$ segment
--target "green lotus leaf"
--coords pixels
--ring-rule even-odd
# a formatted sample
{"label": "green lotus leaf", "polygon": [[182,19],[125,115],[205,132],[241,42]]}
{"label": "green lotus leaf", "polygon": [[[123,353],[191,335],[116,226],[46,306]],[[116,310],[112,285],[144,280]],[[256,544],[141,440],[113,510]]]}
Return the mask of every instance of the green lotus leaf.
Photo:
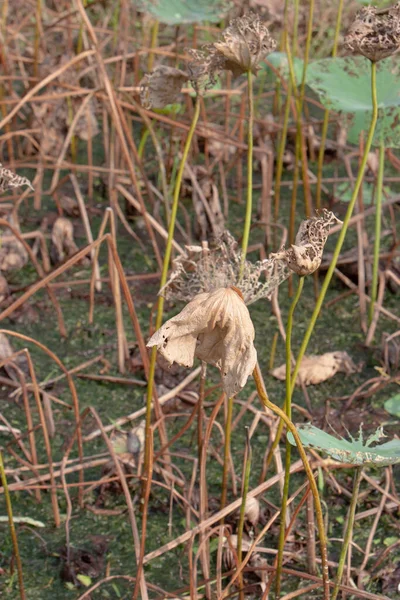
{"label": "green lotus leaf", "polygon": [[[358,145],[360,132],[368,130],[371,120],[372,111],[371,90],[371,70],[370,63],[365,57],[347,57],[345,58],[330,58],[311,62],[308,67],[306,81],[308,86],[317,93],[321,102],[326,108],[343,114],[347,122],[349,141]],[[378,62],[377,67],[377,93],[379,108],[378,120],[373,143],[378,146],[382,140],[386,147],[400,147],[400,66],[398,58],[394,57]]]}
{"label": "green lotus leaf", "polygon": [[384,406],[385,410],[392,415],[400,418],[400,394],[396,394],[396,395],[389,399],[385,401]]}
{"label": "green lotus leaf", "polygon": [[139,0],[138,5],[140,10],[152,15],[155,19],[162,23],[172,25],[176,25],[192,23],[197,23],[205,21],[214,22],[219,22],[227,13],[230,7],[230,3],[224,0]]}
{"label": "green lotus leaf", "polygon": [[[376,442],[384,436],[382,428],[378,428],[377,431],[364,442],[361,428],[358,439],[351,438],[351,441],[341,438],[337,438],[310,424],[307,424],[296,427],[304,447],[311,448],[325,453],[335,460],[357,466],[385,466],[400,463],[400,440],[394,439],[388,442],[371,447],[371,444]],[[290,443],[295,446],[294,439],[290,431],[287,436]]]}
{"label": "green lotus leaf", "polygon": [[[267,56],[266,61],[268,61],[260,64],[264,68],[268,67],[268,62],[276,69],[287,79],[289,78],[289,68],[288,64],[287,55],[285,52],[273,52]],[[300,58],[294,57],[293,59],[293,63],[296,82],[298,85],[301,83],[304,65],[304,61]]]}

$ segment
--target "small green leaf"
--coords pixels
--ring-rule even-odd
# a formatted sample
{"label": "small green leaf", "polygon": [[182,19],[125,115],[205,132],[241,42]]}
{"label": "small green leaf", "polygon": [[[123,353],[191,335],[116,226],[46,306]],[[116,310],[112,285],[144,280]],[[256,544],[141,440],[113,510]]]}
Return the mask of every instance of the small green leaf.
{"label": "small green leaf", "polygon": [[398,537],[396,536],[390,536],[386,538],[385,538],[383,542],[385,546],[389,547],[390,546],[398,541]]}
{"label": "small green leaf", "polygon": [[[327,108],[346,115],[349,141],[358,144],[360,132],[368,130],[370,124],[372,112],[371,89],[371,74],[370,61],[363,57],[348,57],[344,58],[331,58],[314,61],[309,64],[307,71],[307,83],[319,96],[321,103]],[[377,92],[379,108],[378,123],[375,131],[374,144],[378,146],[382,139],[386,147],[400,147],[400,67],[398,58],[394,57],[379,62],[377,66]]]}
{"label": "small green leaf", "polygon": [[396,395],[389,399],[384,403],[384,407],[387,412],[396,417],[400,417],[400,394],[396,394]]}
{"label": "small green leaf", "polygon": [[227,13],[230,8],[231,4],[223,0],[139,0],[139,9],[151,15],[160,22],[166,24],[175,25],[204,22],[202,21],[216,22],[220,21]]}
{"label": "small green leaf", "polygon": [[78,574],[77,577],[80,583],[86,587],[89,587],[92,583],[92,581],[90,577],[86,575],[80,574]]}
{"label": "small green leaf", "polygon": [[[400,440],[394,439],[388,442],[372,447],[369,445],[385,435],[380,427],[379,429],[363,443],[362,432],[360,428],[360,434],[358,439],[351,438],[351,441],[341,438],[339,439],[329,434],[310,424],[298,426],[297,431],[305,448],[313,448],[327,454],[335,460],[357,466],[369,465],[380,466],[385,466],[400,463]],[[290,431],[286,437],[292,445],[296,445],[294,439]]]}

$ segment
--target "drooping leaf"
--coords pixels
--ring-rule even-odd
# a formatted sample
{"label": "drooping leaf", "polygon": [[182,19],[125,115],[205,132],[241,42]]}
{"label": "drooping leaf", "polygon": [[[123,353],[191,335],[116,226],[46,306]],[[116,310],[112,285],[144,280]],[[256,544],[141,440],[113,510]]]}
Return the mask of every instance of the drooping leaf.
{"label": "drooping leaf", "polygon": [[385,410],[392,415],[393,415],[400,418],[400,394],[396,394],[396,395],[389,399],[385,401],[384,406]]}
{"label": "drooping leaf", "polygon": [[139,8],[145,12],[150,14],[161,23],[172,25],[203,22],[203,21],[216,22],[220,21],[227,13],[230,7],[230,3],[224,0],[139,0]]}
{"label": "drooping leaf", "polygon": [[[371,447],[370,444],[384,436],[381,427],[371,436],[364,443],[361,429],[358,439],[351,439],[351,441],[341,438],[337,438],[310,424],[297,426],[298,433],[305,448],[312,448],[325,453],[335,460],[357,466],[367,465],[384,466],[400,463],[400,440],[394,439],[385,443]],[[290,432],[287,436],[290,443],[295,446],[294,438]]]}
{"label": "drooping leaf", "polygon": [[[345,58],[331,58],[314,61],[309,64],[307,71],[307,84],[317,93],[322,104],[327,108],[343,114],[346,119],[348,127],[348,139],[353,143],[358,143],[360,132],[368,130],[370,124],[372,112],[371,87],[371,72],[370,63],[365,57],[347,57]],[[377,67],[377,93],[379,108],[378,121],[374,138],[374,144],[378,145],[382,139],[386,147],[400,147],[400,66],[397,56],[380,61]]]}

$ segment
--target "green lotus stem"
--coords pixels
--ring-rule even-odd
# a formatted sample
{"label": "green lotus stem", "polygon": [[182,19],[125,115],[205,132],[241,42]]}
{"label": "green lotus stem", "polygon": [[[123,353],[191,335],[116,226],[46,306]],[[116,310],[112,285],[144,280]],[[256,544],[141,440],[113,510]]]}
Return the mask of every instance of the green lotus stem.
{"label": "green lotus stem", "polygon": [[292,50],[294,54],[296,54],[297,48],[297,36],[298,32],[299,16],[299,8],[300,4],[299,0],[294,0],[294,5],[293,26],[293,31],[292,46]]}
{"label": "green lotus stem", "polygon": [[[80,54],[82,52],[83,40],[83,23],[81,22],[79,30],[77,43],[76,48],[76,55]],[[86,8],[88,0],[83,0],[83,7]]]}
{"label": "green lotus stem", "polygon": [[370,293],[371,301],[369,308],[369,322],[372,322],[377,294],[378,282],[379,260],[381,236],[382,203],[383,181],[384,169],[385,147],[382,140],[379,147],[379,159],[377,179],[376,202],[375,227],[374,253],[373,258],[373,267],[371,289]]}
{"label": "green lotus stem", "polygon": [[[197,97],[193,116],[190,128],[188,132],[182,157],[176,179],[174,191],[166,245],[160,284],[160,289],[166,285],[172,248],[172,243],[174,234],[179,198],[183,176],[184,168],[187,159],[200,112],[200,98]],[[150,456],[148,444],[149,437],[147,433],[150,429],[151,423],[152,403],[156,362],[157,348],[155,345],[151,351],[149,369],[146,404],[146,434],[145,455],[145,467],[148,468],[149,456]],[[164,299],[161,295],[158,300],[155,328],[156,331],[160,328],[163,318]]]}
{"label": "green lotus stem", "polygon": [[343,223],[330,264],[329,268],[326,275],[312,315],[301,345],[292,377],[291,387],[293,392],[294,387],[302,361],[321,309],[330,283],[336,267],[337,263],[347,232],[349,224],[363,179],[368,156],[372,143],[378,116],[378,107],[376,81],[376,63],[371,62],[371,80],[372,112],[371,122],[358,174],[353,191]]}
{"label": "green lotus stem", "polygon": [[[316,197],[315,200],[317,209],[321,209],[321,199],[322,177],[325,149],[326,142],[329,123],[329,118],[330,112],[327,108],[324,113],[324,118],[321,135],[321,140],[318,158],[317,173]],[[339,0],[338,10],[336,23],[332,53],[332,58],[335,58],[337,54],[337,49],[340,31],[344,0]]]}
{"label": "green lotus stem", "polygon": [[346,526],[344,539],[341,550],[335,584],[331,600],[336,600],[339,592],[347,554],[352,537],[354,523],[357,504],[358,496],[362,475],[363,467],[357,467],[355,472],[352,495]]}
{"label": "green lotus stem", "polygon": [[228,398],[228,403],[226,421],[225,430],[224,453],[223,474],[222,478],[221,489],[221,497],[220,506],[222,510],[226,506],[227,496],[227,488],[229,465],[230,458],[231,438],[231,430],[233,410],[233,397]]}
{"label": "green lotus stem", "polygon": [[313,20],[314,12],[315,0],[310,0],[308,10],[308,22],[305,47],[304,54],[303,67],[299,98],[301,107],[302,107],[304,99],[306,76],[309,58],[312,38],[313,26]]}
{"label": "green lotus stem", "polygon": [[[292,97],[292,81],[290,80],[288,84],[286,100],[285,104],[283,121],[277,156],[277,162],[275,180],[274,207],[274,218],[276,222],[279,216],[280,198],[281,183],[283,170],[283,161],[286,144],[287,135],[290,113],[290,109]],[[276,236],[276,227],[275,229],[275,238]]]}
{"label": "green lotus stem", "polygon": [[23,573],[16,532],[13,517],[12,504],[9,492],[3,459],[2,453],[0,450],[0,479],[3,487],[4,495],[8,518],[11,538],[13,546],[14,554],[17,566],[19,590],[21,600],[26,600],[26,598],[23,580]]}
{"label": "green lotus stem", "polygon": [[327,541],[321,504],[316,483],[302,443],[299,435],[295,426],[283,410],[269,400],[268,396],[263,384],[262,378],[258,364],[257,364],[253,372],[253,376],[259,397],[262,403],[280,417],[292,434],[299,452],[309,483],[314,500],[317,525],[320,543],[323,586],[324,591],[323,600],[329,600],[329,576],[327,546]]}
{"label": "green lotus stem", "polygon": [[148,62],[147,67],[148,71],[151,71],[153,69],[154,61],[154,56],[155,56],[153,51],[157,44],[158,35],[159,29],[159,21],[155,21],[152,28],[151,37],[150,50],[148,58]]}
{"label": "green lotus stem", "polygon": [[[287,504],[289,495],[290,469],[291,463],[291,444],[286,439],[285,472],[284,484],[281,503],[280,528],[279,536],[278,553],[276,576],[276,596],[279,597],[281,585],[281,578],[283,562],[283,555],[285,539]],[[298,284],[297,289],[289,310],[286,332],[286,384],[285,413],[290,420],[291,418],[291,402],[292,398],[291,377],[291,370],[292,366],[291,357],[291,339],[292,333],[294,312],[300,298],[303,289],[304,281],[304,277],[300,277]]]}
{"label": "green lotus stem", "polygon": [[[237,546],[238,568],[242,562],[242,548],[243,532],[245,517],[247,496],[249,488],[249,484],[252,458],[252,450],[250,442],[249,433],[247,428],[246,450],[244,464],[244,474],[242,496],[242,503],[241,503],[239,520],[237,538]],[[243,600],[244,596],[242,581],[242,574],[241,572],[239,581],[240,585],[240,600]]]}
{"label": "green lotus stem", "polygon": [[253,84],[251,71],[247,71],[248,85],[248,101],[249,107],[248,130],[247,179],[247,194],[245,220],[242,241],[242,250],[240,275],[242,278],[249,240],[252,216],[252,196],[253,192],[252,188],[253,162],[253,130],[254,116],[253,93]]}

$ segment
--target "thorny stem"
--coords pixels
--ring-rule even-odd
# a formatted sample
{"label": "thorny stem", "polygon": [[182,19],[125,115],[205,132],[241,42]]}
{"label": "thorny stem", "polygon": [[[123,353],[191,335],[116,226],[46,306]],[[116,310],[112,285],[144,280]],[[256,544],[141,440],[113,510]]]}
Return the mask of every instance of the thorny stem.
{"label": "thorny stem", "polygon": [[262,382],[262,378],[258,363],[253,371],[253,375],[259,397],[262,403],[280,417],[292,434],[294,439],[308,479],[314,500],[318,531],[320,543],[322,574],[324,594],[323,600],[329,600],[329,577],[327,547],[327,541],[321,504],[317,486],[307,456],[296,428],[283,410],[269,400],[267,393]]}
{"label": "thorny stem", "polygon": [[[245,518],[247,497],[249,486],[252,456],[252,450],[250,441],[248,427],[246,430],[246,447],[244,463],[243,485],[242,494],[242,501],[240,509],[240,514],[238,528],[237,547],[238,567],[240,567],[242,560],[242,549],[243,531]],[[240,600],[243,600],[244,596],[244,592],[242,582],[242,572],[240,578]]]}
{"label": "thorny stem", "polygon": [[[285,532],[287,504],[289,493],[290,472],[291,458],[291,445],[287,439],[286,442],[285,469],[285,474],[281,505],[280,528],[278,550],[278,557],[276,575],[276,597],[280,596],[281,577],[283,562],[283,555],[285,540]],[[291,377],[291,340],[294,312],[301,295],[304,283],[304,277],[300,277],[297,289],[289,310],[286,332],[286,384],[285,413],[290,420],[291,418],[291,402],[292,398]]]}
{"label": "thorny stem", "polygon": [[[317,210],[321,208],[322,173],[325,154],[325,148],[328,130],[330,110],[326,108],[324,115],[324,119],[322,128],[320,146],[318,158],[317,175],[316,196],[315,200]],[[343,7],[344,0],[339,0],[339,4],[338,9],[332,54],[332,58],[336,58],[339,37]]]}
{"label": "thorny stem", "polygon": [[[167,281],[170,260],[177,212],[184,169],[200,112],[200,98],[197,97],[191,125],[187,137],[179,169],[176,178],[170,217],[167,240],[160,283],[160,288],[164,287]],[[151,351],[148,380],[146,404],[146,434],[145,457],[145,467],[147,472],[149,465],[149,437],[147,434],[150,428],[151,422],[152,403],[157,350],[155,345]],[[164,300],[163,296],[160,296],[158,302],[155,326],[155,330],[159,329],[162,323],[163,316]]]}
{"label": "thorny stem", "polygon": [[372,322],[377,294],[378,282],[379,260],[381,236],[381,221],[383,181],[384,169],[385,148],[382,140],[379,147],[379,159],[377,179],[376,200],[375,227],[374,253],[373,258],[373,267],[371,287],[370,295],[371,301],[369,308],[369,322]]}
{"label": "thorny stem", "polygon": [[299,372],[300,366],[312,334],[321,309],[340,254],[354,208],[363,179],[369,153],[372,143],[378,115],[378,107],[376,81],[376,63],[371,62],[371,78],[372,114],[371,122],[365,147],[358,174],[353,191],[352,197],[349,204],[332,258],[311,318],[300,348],[292,378],[291,388],[293,393],[294,386]]}
{"label": "thorny stem", "polygon": [[336,600],[339,592],[342,577],[346,558],[348,549],[352,538],[353,528],[357,504],[358,495],[361,481],[363,468],[358,466],[355,471],[353,488],[349,512],[346,525],[345,534],[339,560],[335,584],[331,600]]}
{"label": "thorny stem", "polygon": [[21,560],[18,546],[18,542],[13,518],[12,505],[7,482],[3,460],[2,452],[0,450],[0,477],[4,492],[5,502],[7,510],[10,532],[13,546],[14,554],[17,565],[19,589],[21,600],[26,600],[26,598],[23,580],[23,573]]}
{"label": "thorny stem", "polygon": [[247,171],[247,195],[245,219],[242,242],[242,250],[240,276],[241,278],[243,275],[243,271],[249,240],[252,216],[252,196],[253,192],[252,187],[253,147],[253,130],[254,116],[253,93],[253,88],[252,73],[249,69],[247,73],[248,81],[248,101],[249,107],[248,130]]}
{"label": "thorny stem", "polygon": [[227,499],[227,487],[228,475],[230,460],[231,436],[231,431],[233,408],[233,396],[228,399],[228,404],[226,420],[225,431],[224,454],[223,472],[222,481],[221,500],[220,505],[222,510],[225,507]]}

